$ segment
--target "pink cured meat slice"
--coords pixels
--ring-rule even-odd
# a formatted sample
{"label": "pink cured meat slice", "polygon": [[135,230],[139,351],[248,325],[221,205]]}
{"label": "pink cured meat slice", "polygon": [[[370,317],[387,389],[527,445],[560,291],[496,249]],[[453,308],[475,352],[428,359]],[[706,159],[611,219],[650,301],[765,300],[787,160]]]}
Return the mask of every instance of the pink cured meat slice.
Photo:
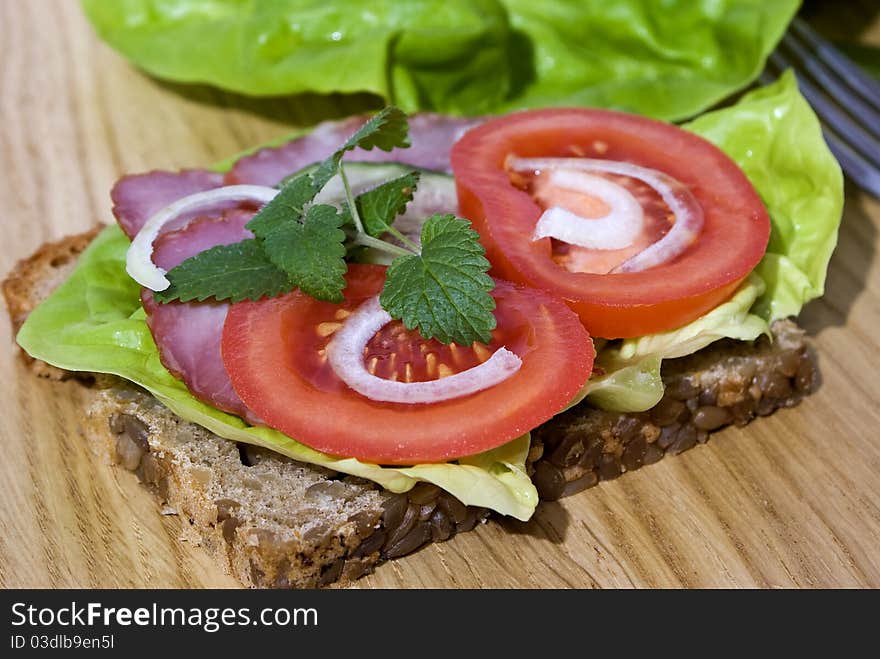
{"label": "pink cured meat slice", "polygon": [[[308,165],[326,158],[363,124],[367,118],[360,116],[338,121],[320,123],[311,133],[275,148],[262,149],[251,155],[241,158],[226,176],[225,184],[252,184],[274,186],[290,174]],[[384,162],[400,162],[421,168],[447,172],[451,171],[449,158],[452,145],[470,128],[482,122],[482,119],[450,117],[427,113],[414,115],[409,118],[411,147],[407,149],[394,149],[390,153],[376,148],[368,151],[357,149],[345,155],[345,161]]]}
{"label": "pink cured meat slice", "polygon": [[[141,299],[147,314],[147,322],[159,350],[161,361],[173,374],[183,380],[196,397],[220,409],[243,417],[253,422],[259,421],[246,407],[234,390],[223,363],[220,350],[222,332],[229,304],[214,302],[186,303],[175,302],[162,304],[157,303],[148,289],[142,289]],[[254,212],[236,209],[225,212],[221,218],[200,217],[184,228],[161,235],[154,244],[154,261],[167,270],[188,258],[215,245],[231,244],[253,236],[244,226]]]}
{"label": "pink cured meat slice", "polygon": [[[156,170],[146,173],[126,176],[118,180],[111,191],[111,199],[114,203],[113,212],[120,226],[131,240],[151,216],[173,202],[186,196],[218,187],[223,185],[223,174],[203,170],[186,170],[178,172]],[[193,219],[194,215],[179,217],[175,224],[180,227]],[[203,210],[198,215],[204,214]]]}
{"label": "pink cured meat slice", "polygon": [[189,258],[205,250],[218,245],[229,245],[254,236],[245,226],[255,213],[256,209],[235,208],[225,211],[219,216],[204,215],[190,222],[186,227],[165,233],[159,236],[154,243],[153,261],[160,267],[167,271]]}

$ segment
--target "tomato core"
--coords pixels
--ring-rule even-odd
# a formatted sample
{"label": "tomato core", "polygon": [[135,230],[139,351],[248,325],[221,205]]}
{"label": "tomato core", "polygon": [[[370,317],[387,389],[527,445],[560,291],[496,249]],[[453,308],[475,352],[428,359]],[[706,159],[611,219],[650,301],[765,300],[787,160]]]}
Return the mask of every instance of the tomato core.
{"label": "tomato core", "polygon": [[[643,225],[641,233],[631,245],[620,249],[598,250],[551,239],[551,257],[556,264],[569,272],[580,273],[608,274],[613,269],[659,240],[669,231],[675,220],[674,214],[655,189],[643,181],[631,177],[597,173],[597,175],[625,188],[636,198],[643,210]],[[585,193],[554,185],[548,171],[529,174],[510,172],[511,183],[530,194],[542,211],[555,206],[564,208],[586,220],[605,216],[610,210],[609,206],[600,199]]]}

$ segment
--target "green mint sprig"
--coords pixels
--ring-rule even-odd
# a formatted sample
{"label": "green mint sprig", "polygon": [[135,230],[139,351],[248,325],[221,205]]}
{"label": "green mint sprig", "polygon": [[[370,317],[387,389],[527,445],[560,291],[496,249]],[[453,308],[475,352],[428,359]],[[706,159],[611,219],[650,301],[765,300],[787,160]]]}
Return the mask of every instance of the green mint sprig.
{"label": "green mint sprig", "polygon": [[[403,321],[407,329],[418,329],[424,338],[470,345],[473,341],[489,342],[495,323],[492,279],[488,275],[489,263],[469,222],[451,215],[433,215],[423,224],[420,247],[393,226],[396,218],[405,211],[420,181],[417,170],[384,183],[355,197],[344,170],[343,155],[356,147],[388,149],[409,147],[406,114],[392,106],[375,115],[337,150],[316,167],[286,181],[276,197],[266,205],[246,224],[256,237],[231,245],[213,247],[184,261],[166,274],[172,286],[153,295],[158,302],[216,299],[234,302],[276,296],[297,288],[320,301],[340,302],[343,298],[348,257],[365,246],[394,256],[379,301],[392,317]],[[339,175],[346,195],[340,211],[330,205],[312,203],[320,192],[335,175]],[[396,243],[381,237],[390,235]]]}
{"label": "green mint sprig", "polygon": [[[392,233],[399,241],[418,251],[418,247],[413,244],[393,227],[394,219],[405,212],[408,203],[412,200],[419,183],[420,175],[419,171],[412,171],[402,176],[386,182],[359,195],[355,200],[356,210],[365,232],[370,236],[378,238],[386,233]],[[351,216],[351,210],[347,203],[344,208],[344,212],[347,216]],[[349,220],[354,223],[353,217]]]}
{"label": "green mint sprig", "polygon": [[333,205],[320,204],[309,207],[301,222],[287,222],[270,233],[263,243],[263,247],[271,262],[286,273],[292,282],[305,293],[317,299],[340,303],[343,298],[342,292],[345,286],[344,276],[347,272],[345,240],[346,235],[342,228],[343,218]]}

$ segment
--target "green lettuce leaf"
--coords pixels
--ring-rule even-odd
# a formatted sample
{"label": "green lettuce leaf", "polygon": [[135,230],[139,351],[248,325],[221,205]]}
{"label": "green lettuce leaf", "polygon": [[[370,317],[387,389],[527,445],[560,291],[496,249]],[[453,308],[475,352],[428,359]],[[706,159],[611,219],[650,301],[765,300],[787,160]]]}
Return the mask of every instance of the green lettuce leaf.
{"label": "green lettuce leaf", "polygon": [[829,261],[836,243],[843,205],[843,176],[839,165],[825,144],[818,119],[798,90],[794,75],[787,71],[777,82],[749,93],[734,106],[706,114],[684,126],[715,144],[736,161],[759,193],[770,214],[772,228],[767,253],[756,271],[767,283],[767,292],[757,300],[754,312],[770,321],[799,313],[805,303],[822,295]]}
{"label": "green lettuce leaf", "polygon": [[529,436],[525,435],[494,450],[453,463],[419,465],[399,468],[383,467],[348,458],[333,457],[311,449],[270,428],[249,426],[239,418],[219,411],[193,397],[182,382],[173,377],[160,362],[158,351],[145,321],[139,298],[139,286],[125,274],[125,257],[129,241],[115,225],[104,230],[81,255],[74,274],[32,312],[17,336],[18,343],[32,356],[64,369],[114,374],[142,386],[180,417],[201,425],[221,437],[265,447],[302,462],[318,465],[371,480],[394,492],[408,491],[418,481],[432,482],[468,504],[483,506],[525,521],[532,515],[538,500],[537,493],[525,470],[525,460],[529,447]]}
{"label": "green lettuce leaf", "polygon": [[147,72],[174,81],[208,83],[240,93],[259,96],[317,92],[370,92],[410,112],[418,109],[467,114],[556,105],[590,105],[624,109],[668,120],[692,116],[754,80],[799,5],[798,0],[614,0],[559,0],[551,3],[520,0],[411,0],[395,2],[288,0],[82,0],[83,8],[100,36]]}
{"label": "green lettuce leaf", "polygon": [[789,72],[772,84],[745,95],[736,105],[706,114],[683,126],[716,144],[737,162],[760,194],[771,216],[771,235],[767,253],[754,271],[731,300],[680,329],[606,345],[596,359],[605,374],[591,378],[574,403],[586,397],[596,406],[617,411],[643,411],[654,406],[662,398],[661,360],[688,355],[719,339],[728,338],[750,341],[767,332],[770,321],[799,313],[805,303],[822,295],[829,260],[836,243],[843,202],[843,180],[840,168],[824,142],[818,120],[798,90],[794,76]]}
{"label": "green lettuce leaf", "polygon": [[147,72],[173,81],[209,83],[242,94],[266,96],[302,93],[371,92],[406,110],[426,107],[460,113],[483,113],[508,95],[510,83],[507,46],[509,27],[505,10],[496,0],[410,0],[403,2],[292,0],[83,0],[83,8],[100,36]]}
{"label": "green lettuce leaf", "polygon": [[532,82],[506,103],[506,110],[553,106],[596,106],[628,111],[676,121],[699,113],[755,79],[798,8],[799,2],[792,0],[768,2],[764,0],[677,1],[665,2],[646,0],[563,0],[550,3],[530,0],[504,0],[514,33],[526,34],[533,61]]}

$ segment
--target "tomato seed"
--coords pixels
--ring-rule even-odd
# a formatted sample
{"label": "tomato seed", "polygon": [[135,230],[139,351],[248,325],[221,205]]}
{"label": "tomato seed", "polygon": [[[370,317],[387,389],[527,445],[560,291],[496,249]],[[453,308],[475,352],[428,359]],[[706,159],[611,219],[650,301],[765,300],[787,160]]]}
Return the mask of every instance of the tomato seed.
{"label": "tomato seed", "polygon": [[327,337],[331,335],[339,329],[343,324],[339,322],[323,322],[318,324],[316,328],[317,334],[322,337]]}
{"label": "tomato seed", "polygon": [[475,342],[472,347],[477,357],[481,363],[484,362],[490,358],[491,354],[487,348],[483,344]]}
{"label": "tomato seed", "polygon": [[426,355],[426,370],[428,375],[433,379],[437,377],[437,355],[432,352]]}

